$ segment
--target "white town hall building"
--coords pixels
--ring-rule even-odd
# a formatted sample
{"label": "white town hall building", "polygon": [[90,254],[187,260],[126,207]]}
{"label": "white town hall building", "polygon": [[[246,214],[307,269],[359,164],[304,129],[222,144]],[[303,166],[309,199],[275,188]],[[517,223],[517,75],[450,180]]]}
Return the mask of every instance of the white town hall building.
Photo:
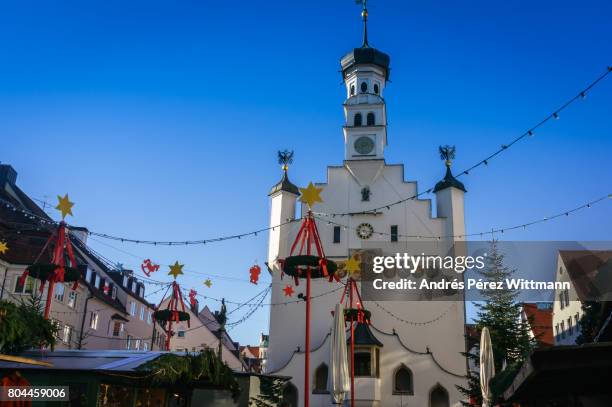
{"label": "white town hall building", "polygon": [[[431,191],[435,194],[436,214],[433,218],[432,199],[410,199],[375,213],[369,211],[417,194],[417,182],[406,182],[403,164],[386,164],[387,122],[384,95],[389,75],[390,56],[368,45],[366,25],[367,12],[364,8],[364,38],[362,46],[351,51],[341,59],[343,79],[346,86],[346,99],[344,103],[344,160],[342,165],[328,167],[327,180],[315,185],[323,189],[321,195],[324,202],[315,206],[314,211],[318,213],[347,215],[324,218],[318,215],[317,224],[327,258],[337,261],[345,260],[357,251],[381,246],[399,252],[410,252],[413,245],[423,241],[416,236],[461,236],[465,234],[464,217],[464,186],[452,176],[449,167],[445,178]],[[356,352],[356,406],[403,406],[440,407],[459,406],[462,397],[455,385],[466,385],[467,363],[461,352],[465,352],[465,308],[462,294],[457,301],[364,301],[363,306],[373,313],[369,330],[362,332]],[[291,383],[285,390],[286,405],[303,406],[304,362],[305,301],[296,301],[298,294],[305,293],[305,280],[296,287],[293,297],[286,297],[283,288],[294,281],[286,275],[282,280],[278,260],[287,257],[300,225],[294,222],[270,230],[268,264],[273,274],[272,304],[288,302],[284,305],[270,307],[269,343],[266,372],[291,377]],[[331,406],[330,333],[333,321],[331,314],[342,292],[340,283],[315,278],[312,285],[311,315],[310,402],[311,406]],[[296,218],[296,205],[299,194],[298,188],[290,182],[286,170],[282,179],[270,192],[271,208],[270,227]],[[448,250],[457,239],[432,239],[440,250]],[[307,212],[304,204],[299,212],[302,216]]]}

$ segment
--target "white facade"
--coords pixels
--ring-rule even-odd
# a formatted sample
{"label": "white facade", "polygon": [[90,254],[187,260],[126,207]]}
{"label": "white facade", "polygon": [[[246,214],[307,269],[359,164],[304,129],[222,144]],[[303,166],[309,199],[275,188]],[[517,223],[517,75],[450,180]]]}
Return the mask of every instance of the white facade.
{"label": "white facade", "polygon": [[[408,322],[402,322],[372,302],[364,301],[364,307],[372,312],[372,332],[383,345],[380,349],[379,370],[375,377],[359,377],[356,381],[357,404],[364,406],[460,406],[461,395],[454,386],[466,384],[467,363],[461,352],[465,351],[465,310],[463,301],[386,301],[380,303],[386,310]],[[342,213],[366,211],[417,194],[417,183],[405,181],[403,164],[386,164],[383,153],[387,143],[386,110],[382,96],[388,72],[384,64],[357,63],[343,71],[348,94],[344,107],[346,124],[344,128],[345,152],[343,165],[328,167],[326,182],[316,184],[323,189],[321,195],[324,202],[315,206],[316,213]],[[326,219],[345,226],[339,230],[339,242],[334,241],[338,236],[337,226],[318,219],[317,224],[327,258],[335,260],[347,259],[354,250],[392,244],[397,252],[409,252],[416,239],[405,239],[400,235],[443,236],[465,234],[463,190],[451,186],[436,192],[437,217],[432,217],[432,201],[417,199],[393,206],[379,213],[332,217]],[[266,368],[267,373],[290,376],[297,391],[297,404],[303,406],[305,303],[294,301],[299,293],[305,293],[305,281],[301,282],[292,298],[286,298],[282,289],[294,281],[286,276],[282,281],[278,260],[287,257],[300,225],[293,223],[270,230],[268,261],[273,277],[272,303],[292,302],[271,308]],[[318,367],[330,366],[330,332],[333,320],[331,313],[342,292],[340,284],[321,279],[312,282],[311,325],[310,399],[313,406],[332,405],[331,395],[316,386],[315,376]],[[271,203],[270,227],[295,218],[297,194],[289,188],[281,189],[275,187],[270,195]],[[401,367],[409,369],[412,376],[412,392],[395,392],[395,375]],[[366,239],[359,237],[355,230],[362,223],[369,223],[377,233]],[[443,239],[437,243],[441,252],[446,250],[455,242]],[[390,242],[391,227],[396,227],[398,242]],[[354,116],[362,114],[361,125],[356,125]],[[367,123],[368,113],[374,113],[374,122]],[[301,215],[305,214],[306,208],[302,206]],[[329,379],[325,390],[330,391]]]}
{"label": "white facade", "polygon": [[570,290],[557,289],[555,293],[553,309],[553,332],[555,345],[574,345],[580,333],[579,322],[582,312],[582,303],[580,300],[574,284],[568,272],[567,267],[564,263],[562,256],[559,253],[557,257],[556,278],[556,282],[569,282],[570,286]]}

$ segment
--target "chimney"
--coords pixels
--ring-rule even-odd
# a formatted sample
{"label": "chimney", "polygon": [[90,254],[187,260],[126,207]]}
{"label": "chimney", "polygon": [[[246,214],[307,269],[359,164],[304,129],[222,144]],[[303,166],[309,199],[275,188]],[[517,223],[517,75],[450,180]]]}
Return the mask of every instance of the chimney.
{"label": "chimney", "polygon": [[5,164],[0,164],[0,187],[3,188],[5,187],[6,183],[13,185],[16,183],[17,173],[11,165]]}
{"label": "chimney", "polygon": [[84,244],[86,244],[89,233],[88,229],[84,227],[74,227],[74,226],[69,228],[72,235]]}

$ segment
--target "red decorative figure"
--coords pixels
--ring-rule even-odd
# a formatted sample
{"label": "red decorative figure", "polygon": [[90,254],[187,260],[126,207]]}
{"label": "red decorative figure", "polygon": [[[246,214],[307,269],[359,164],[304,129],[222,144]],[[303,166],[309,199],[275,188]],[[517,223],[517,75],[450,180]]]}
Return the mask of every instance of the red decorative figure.
{"label": "red decorative figure", "polygon": [[196,296],[197,296],[197,292],[193,289],[191,289],[189,293],[189,298],[191,306],[193,307],[196,305],[197,301]]}
{"label": "red decorative figure", "polygon": [[109,285],[105,283],[103,289],[104,294],[107,295],[109,294],[110,287]]}
{"label": "red decorative figure", "polygon": [[150,259],[145,259],[141,265],[141,269],[146,276],[149,277],[151,273],[152,273],[159,270],[160,266],[157,264],[153,263]]}
{"label": "red decorative figure", "polygon": [[254,265],[249,269],[250,277],[250,282],[256,285],[258,284],[259,274],[260,276],[261,270],[261,269],[259,265]]}
{"label": "red decorative figure", "polygon": [[285,294],[286,297],[292,297],[294,290],[292,286],[291,285],[287,285],[283,290]]}

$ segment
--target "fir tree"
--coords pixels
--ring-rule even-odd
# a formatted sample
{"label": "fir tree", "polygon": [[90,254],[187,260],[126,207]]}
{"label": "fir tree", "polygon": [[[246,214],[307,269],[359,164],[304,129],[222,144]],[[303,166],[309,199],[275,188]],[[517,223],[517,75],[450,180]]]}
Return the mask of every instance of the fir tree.
{"label": "fir tree", "polygon": [[[492,240],[487,256],[486,265],[479,273],[483,280],[489,282],[501,282],[502,289],[489,289],[479,291],[485,301],[475,304],[478,310],[475,320],[477,331],[481,332],[482,328],[486,327],[490,330],[496,375],[499,381],[502,377],[504,383],[499,386],[491,386],[496,393],[494,398],[499,399],[506,383],[512,380],[513,374],[527,357],[535,345],[535,340],[529,336],[530,327],[528,322],[521,319],[521,305],[517,301],[519,291],[508,288],[505,282],[512,277],[515,271],[504,265],[504,255],[499,250],[497,240]],[[457,386],[460,392],[478,403],[482,401],[479,372],[467,372],[468,387]],[[479,346],[477,346],[475,354],[464,354],[468,359],[473,361],[475,365],[479,367]],[[467,407],[470,402],[463,402]]]}
{"label": "fir tree", "polygon": [[576,339],[576,343],[579,344],[592,343],[597,335],[598,331],[602,325],[604,319],[602,303],[598,301],[585,301],[582,305],[582,316],[579,321],[580,333]]}

